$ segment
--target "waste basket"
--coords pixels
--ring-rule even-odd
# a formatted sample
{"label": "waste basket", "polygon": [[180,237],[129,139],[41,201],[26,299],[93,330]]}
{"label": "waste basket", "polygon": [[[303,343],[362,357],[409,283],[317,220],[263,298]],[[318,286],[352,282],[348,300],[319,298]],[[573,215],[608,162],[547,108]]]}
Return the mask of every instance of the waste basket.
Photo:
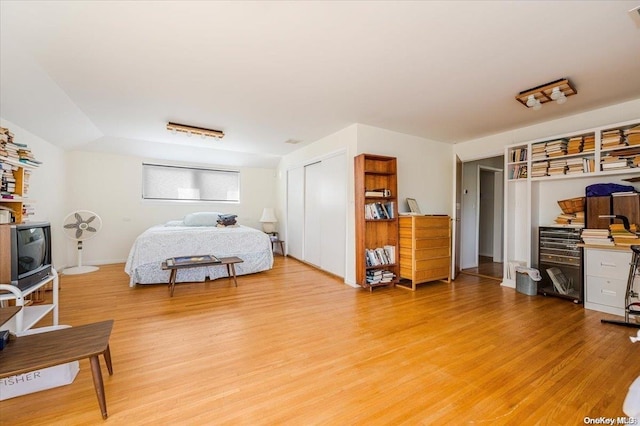
{"label": "waste basket", "polygon": [[528,295],[537,295],[537,282],[541,280],[542,278],[538,270],[534,268],[528,268],[519,266],[515,268],[516,274],[516,290],[521,293]]}

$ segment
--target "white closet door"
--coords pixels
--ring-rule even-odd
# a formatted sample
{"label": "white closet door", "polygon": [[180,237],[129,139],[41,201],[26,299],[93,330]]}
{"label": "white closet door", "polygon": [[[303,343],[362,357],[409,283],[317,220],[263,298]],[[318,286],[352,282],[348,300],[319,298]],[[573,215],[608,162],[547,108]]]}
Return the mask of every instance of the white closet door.
{"label": "white closet door", "polygon": [[303,261],[304,223],[304,168],[300,167],[299,168],[288,170],[287,175],[287,253],[292,256]]}
{"label": "white closet door", "polygon": [[346,177],[346,153],[338,155],[322,160],[321,185],[321,208],[320,227],[322,231],[320,256],[322,269],[341,277],[345,277],[346,237],[346,188],[347,184]]}
{"label": "white closet door", "polygon": [[305,225],[304,230],[304,260],[316,266],[321,267],[321,253],[323,237],[322,223],[323,213],[322,191],[324,175],[322,168],[322,162],[310,164],[305,166],[304,187],[304,221]]}

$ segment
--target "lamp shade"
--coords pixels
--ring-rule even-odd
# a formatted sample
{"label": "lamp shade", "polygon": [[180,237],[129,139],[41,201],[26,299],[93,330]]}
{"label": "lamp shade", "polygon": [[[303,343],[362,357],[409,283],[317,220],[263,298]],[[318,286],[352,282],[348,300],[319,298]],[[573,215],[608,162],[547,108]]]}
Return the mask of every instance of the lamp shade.
{"label": "lamp shade", "polygon": [[264,232],[269,233],[275,233],[276,230],[275,223],[277,223],[277,219],[273,208],[264,208],[262,215],[259,221],[263,224],[263,228]]}
{"label": "lamp shade", "polygon": [[278,221],[275,215],[274,209],[272,208],[264,208],[262,215],[259,221],[259,222],[264,223],[277,223]]}

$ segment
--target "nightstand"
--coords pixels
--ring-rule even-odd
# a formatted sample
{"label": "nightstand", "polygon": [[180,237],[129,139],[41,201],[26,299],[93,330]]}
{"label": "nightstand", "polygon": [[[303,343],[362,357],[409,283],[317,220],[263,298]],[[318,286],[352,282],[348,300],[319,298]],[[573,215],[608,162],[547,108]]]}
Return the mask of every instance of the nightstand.
{"label": "nightstand", "polygon": [[277,236],[271,236],[272,251],[275,253],[276,244],[277,245],[279,245],[280,251],[280,253],[285,257],[284,241],[280,240]]}

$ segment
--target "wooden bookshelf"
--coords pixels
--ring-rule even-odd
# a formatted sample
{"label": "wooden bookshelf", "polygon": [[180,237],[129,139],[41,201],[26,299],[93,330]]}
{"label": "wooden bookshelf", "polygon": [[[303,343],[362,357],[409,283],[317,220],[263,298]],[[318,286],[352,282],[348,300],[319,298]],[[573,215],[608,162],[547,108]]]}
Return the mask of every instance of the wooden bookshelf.
{"label": "wooden bookshelf", "polygon": [[[354,158],[355,182],[356,265],[356,282],[364,288],[371,289],[380,286],[394,286],[399,278],[398,255],[398,213],[397,190],[397,161],[395,157],[367,154],[362,154]],[[370,283],[367,279],[367,274],[383,274],[388,275],[393,273],[393,278],[389,282]],[[385,259],[382,253],[381,263],[368,262],[367,253],[372,250],[377,251],[381,250],[389,256]],[[379,203],[383,205],[382,212],[387,211],[372,219],[365,206]],[[385,190],[389,192],[377,196],[365,196],[366,191]]]}
{"label": "wooden bookshelf", "polygon": [[29,186],[29,179],[32,170],[36,169],[40,162],[36,161],[28,147],[24,144],[16,144],[13,140],[13,134],[6,128],[0,126],[0,207],[11,210],[11,219],[12,223],[24,223],[32,213],[30,203],[27,197]]}

